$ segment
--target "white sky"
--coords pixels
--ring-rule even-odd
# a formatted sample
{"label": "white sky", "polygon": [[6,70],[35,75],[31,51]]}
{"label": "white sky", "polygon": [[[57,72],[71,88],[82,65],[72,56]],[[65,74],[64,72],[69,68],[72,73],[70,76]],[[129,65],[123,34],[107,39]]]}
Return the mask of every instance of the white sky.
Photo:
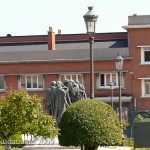
{"label": "white sky", "polygon": [[127,31],[121,27],[128,24],[128,17],[134,14],[143,15],[150,15],[150,0],[0,0],[0,36],[5,36],[6,34],[10,34],[14,36],[21,35],[46,35],[48,30],[49,30],[49,26],[52,26],[54,31],[57,33],[58,29],[61,29],[63,34],[85,33],[86,31],[83,16],[88,10],[87,6],[93,6],[95,14],[99,15],[98,21],[97,23],[96,32],[125,32]]}

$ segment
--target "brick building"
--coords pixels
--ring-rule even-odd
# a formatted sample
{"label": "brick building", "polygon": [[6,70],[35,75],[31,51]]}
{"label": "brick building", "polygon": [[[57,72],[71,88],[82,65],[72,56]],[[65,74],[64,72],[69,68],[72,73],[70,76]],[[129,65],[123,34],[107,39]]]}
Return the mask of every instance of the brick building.
{"label": "brick building", "polygon": [[[90,58],[88,38],[89,40],[88,34],[61,34],[61,30],[58,30],[58,34],[56,34],[51,27],[50,27],[47,35],[23,36],[12,36],[9,34],[5,37],[0,37],[0,95],[2,95],[11,87],[15,89],[20,89],[23,85],[30,94],[35,93],[41,96],[45,96],[45,91],[50,85],[51,81],[69,79],[78,80],[85,86],[87,95],[89,96],[90,90],[90,63],[89,58]],[[124,59],[122,75],[122,81],[121,85],[122,89],[122,98],[123,109],[126,114],[126,120],[130,115],[130,111],[146,110],[150,111],[150,68],[149,70],[150,62],[150,16],[140,16],[134,15],[128,17],[128,25],[123,27],[126,32],[110,33],[96,33],[94,47],[94,73],[95,97],[110,104],[112,92],[110,82],[114,82],[113,91],[113,98],[114,108],[117,112],[119,107],[118,102],[119,89],[118,86],[118,76],[114,60],[119,52]]]}

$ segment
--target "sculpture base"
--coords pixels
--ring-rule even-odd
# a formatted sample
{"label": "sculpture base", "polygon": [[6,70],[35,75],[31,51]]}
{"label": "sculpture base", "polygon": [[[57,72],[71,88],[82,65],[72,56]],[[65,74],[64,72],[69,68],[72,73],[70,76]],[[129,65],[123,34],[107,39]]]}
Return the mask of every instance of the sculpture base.
{"label": "sculpture base", "polygon": [[29,143],[30,144],[25,146],[21,149],[24,150],[50,150],[48,149],[54,150],[58,150],[56,149],[60,150],[62,149],[71,150],[80,150],[80,147],[64,147],[59,145],[58,137],[56,137],[53,139],[45,139],[41,137],[35,137],[37,138],[33,138],[31,142]]}
{"label": "sculpture base", "polygon": [[[34,137],[30,144],[25,146],[21,149],[24,150],[62,150],[60,149],[64,150],[62,149],[67,150],[79,150],[82,148],[78,147],[64,147],[59,145],[58,137],[56,137],[53,139],[44,139],[41,137],[36,137],[35,139]],[[98,150],[131,150],[131,147],[123,147],[112,146],[108,147],[98,147]]]}

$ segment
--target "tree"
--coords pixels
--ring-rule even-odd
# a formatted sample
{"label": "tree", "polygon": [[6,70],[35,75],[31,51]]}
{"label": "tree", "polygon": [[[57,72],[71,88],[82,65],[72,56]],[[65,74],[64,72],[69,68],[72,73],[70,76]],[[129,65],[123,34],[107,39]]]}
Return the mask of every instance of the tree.
{"label": "tree", "polygon": [[10,90],[5,96],[1,98],[0,103],[0,138],[6,141],[6,149],[10,149],[8,147],[10,142],[8,142],[11,137],[12,136],[16,134],[31,134],[35,136],[42,136],[50,138],[53,138],[58,133],[58,129],[56,127],[56,122],[52,117],[44,114],[42,114],[41,107],[41,100],[35,95],[31,96],[26,93],[28,92],[22,91],[24,90],[20,91]]}
{"label": "tree", "polygon": [[112,108],[112,107],[107,104],[103,102],[98,100],[93,99],[91,100],[87,100],[79,101],[70,105],[63,114],[59,124],[60,131],[59,140],[60,145],[65,146],[80,146],[84,145],[85,149],[86,150],[92,150],[96,149],[99,145],[101,146],[105,146],[116,145],[121,144],[122,140],[121,128],[120,125],[118,117],[116,113]]}

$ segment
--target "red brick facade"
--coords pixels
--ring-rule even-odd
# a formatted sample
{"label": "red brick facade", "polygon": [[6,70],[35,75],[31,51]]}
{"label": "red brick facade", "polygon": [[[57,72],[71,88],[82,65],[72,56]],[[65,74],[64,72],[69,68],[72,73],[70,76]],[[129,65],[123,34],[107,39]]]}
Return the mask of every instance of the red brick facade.
{"label": "red brick facade", "polygon": [[[128,40],[128,47],[129,55],[130,59],[125,59],[123,64],[124,86],[122,89],[122,96],[129,96],[133,98],[129,101],[123,101],[123,107],[127,107],[129,111],[133,109],[137,109],[138,110],[142,109],[146,109],[150,110],[150,97],[142,97],[142,78],[150,77],[150,72],[149,65],[141,65],[141,47],[137,47],[139,46],[150,45],[150,28],[132,28],[127,30],[127,32],[121,33],[97,33],[95,36],[95,40],[126,39]],[[40,95],[44,97],[45,91],[50,85],[51,81],[60,79],[60,74],[68,74],[72,73],[77,74],[83,74],[83,82],[86,89],[87,94],[89,97],[90,87],[90,64],[89,60],[76,61],[72,60],[68,61],[56,61],[49,61],[27,62],[0,62],[0,74],[5,76],[5,83],[6,89],[0,92],[1,96],[11,87],[15,89],[20,89],[19,81],[21,75],[28,74],[42,74],[44,79],[44,89],[39,91],[29,90],[29,93],[35,93]],[[32,42],[48,42],[47,50],[53,50],[57,51],[56,47],[56,43],[60,41],[85,40],[89,38],[87,34],[60,34],[61,30],[56,36],[51,27],[48,35],[38,36],[16,36],[0,37],[0,43],[5,43],[9,45],[9,43]],[[98,88],[98,77],[100,72],[112,72],[117,73],[115,66],[114,58],[109,60],[94,60],[94,73],[95,97],[109,97],[110,99],[111,93],[111,88]],[[113,92],[115,98],[118,96],[119,90],[118,88],[115,88]],[[118,103],[115,103],[115,108],[118,108]]]}
{"label": "red brick facade", "polygon": [[137,109],[150,109],[150,97],[142,97],[142,88],[141,90],[142,85],[141,80],[139,78],[149,77],[150,76],[150,72],[149,65],[142,65],[141,62],[141,48],[137,46],[143,46],[148,45],[146,46],[150,45],[150,28],[142,28],[138,29],[129,29],[128,32],[129,51],[131,57],[133,57],[133,61],[132,59],[130,66],[131,64],[131,72],[133,72],[132,77],[133,75],[134,81],[132,84],[133,88],[133,96],[136,98],[137,102]]}

